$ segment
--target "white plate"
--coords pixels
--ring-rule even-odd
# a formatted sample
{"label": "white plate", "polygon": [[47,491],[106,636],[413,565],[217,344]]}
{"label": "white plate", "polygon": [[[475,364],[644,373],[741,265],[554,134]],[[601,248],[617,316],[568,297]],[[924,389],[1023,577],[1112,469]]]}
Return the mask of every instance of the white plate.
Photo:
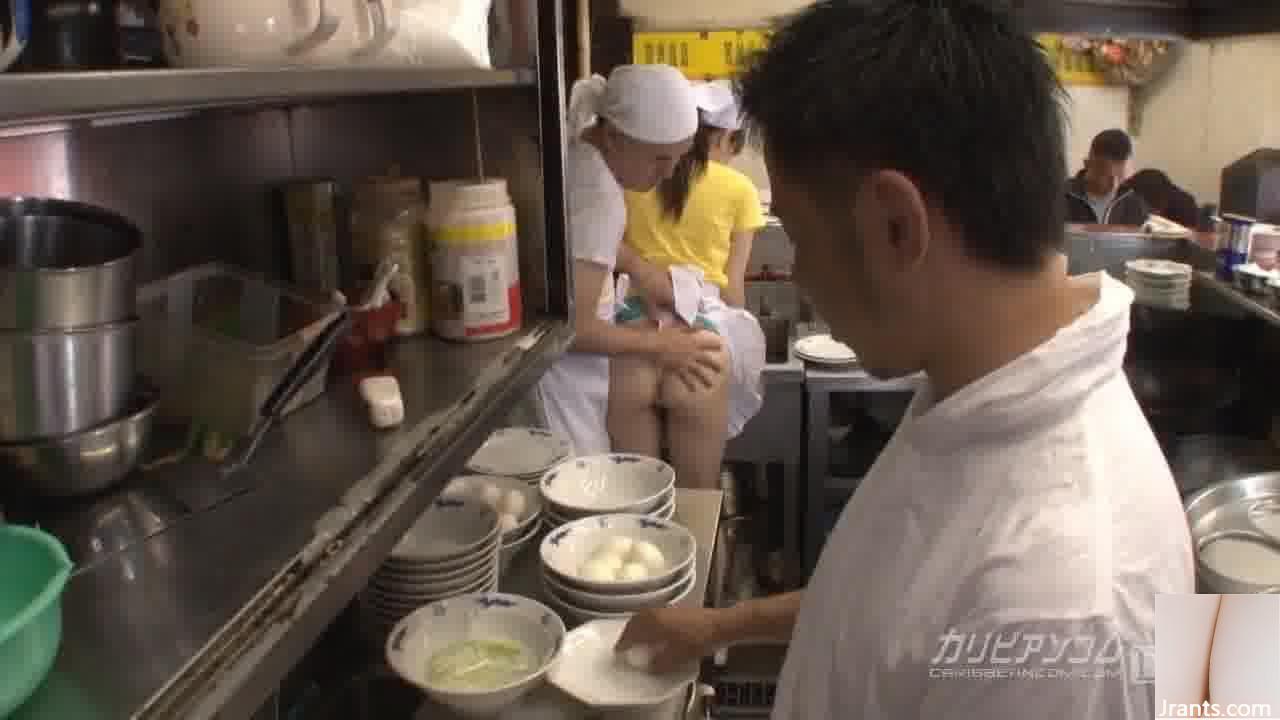
{"label": "white plate", "polygon": [[828,334],[818,334],[799,339],[794,343],[794,352],[803,359],[821,363],[838,364],[850,364],[858,362],[856,354],[846,345],[837,341]]}
{"label": "white plate", "polygon": [[569,456],[570,452],[568,441],[545,429],[525,427],[513,427],[496,430],[475,453],[465,467],[471,472],[487,475],[523,476],[538,476]]}
{"label": "white plate", "polygon": [[540,577],[541,597],[546,603],[557,611],[573,625],[577,625],[595,620],[608,619],[628,619],[636,613],[630,612],[608,612],[577,607],[557,594],[550,586],[545,574]]}
{"label": "white plate", "polygon": [[[530,598],[500,593],[485,593],[459,597],[430,604],[415,611],[397,624],[387,639],[385,651],[388,665],[405,681],[425,691],[433,699],[465,714],[494,714],[511,705],[536,686],[561,655],[566,634],[564,623],[550,608]],[[536,660],[536,669],[516,681],[495,689],[480,691],[449,690],[434,686],[425,675],[432,656],[440,650],[466,638],[500,637],[512,639],[523,645]]]}
{"label": "white plate", "polygon": [[617,513],[630,512],[637,508],[653,508],[675,485],[675,472],[671,466],[659,459],[629,454],[602,454],[571,459],[548,471],[540,480],[540,489],[544,498],[552,505],[572,513]]}
{"label": "white plate", "polygon": [[690,564],[688,570],[672,582],[669,586],[651,592],[606,594],[592,592],[573,587],[561,581],[552,573],[543,571],[543,579],[550,594],[570,605],[594,612],[611,613],[638,612],[645,609],[662,607],[677,603],[691,592],[695,577],[695,564]]}
{"label": "white plate", "polygon": [[618,657],[614,647],[626,624],[625,619],[591,621],[568,633],[560,659],[547,675],[548,682],[588,706],[609,709],[636,708],[658,705],[677,695],[697,679],[698,664],[694,663],[677,671],[661,674],[631,668]]}
{"label": "white plate", "polygon": [[445,582],[458,577],[475,574],[478,570],[490,564],[493,555],[500,543],[500,538],[495,535],[493,539],[462,558],[445,565],[439,565],[387,558],[374,574],[406,581],[413,581],[425,583]]}
{"label": "white plate", "polygon": [[425,563],[441,563],[471,556],[494,540],[499,531],[498,515],[486,504],[476,499],[438,497],[394,547],[390,554],[393,559]]}
{"label": "white plate", "polygon": [[[687,529],[670,521],[635,515],[605,515],[575,521],[558,527],[544,538],[540,547],[541,564],[566,584],[593,592],[608,594],[649,592],[669,586],[675,579],[683,574],[694,561],[696,541]],[[625,581],[591,581],[579,576],[581,567],[606,540],[621,536],[652,543],[662,552],[668,568],[659,574],[641,580]]]}
{"label": "white plate", "polygon": [[453,478],[445,487],[441,493],[441,497],[460,497],[487,502],[484,494],[486,486],[492,486],[498,489],[501,495],[497,505],[489,504],[500,515],[503,511],[503,499],[510,492],[520,493],[524,500],[524,510],[516,516],[518,523],[515,529],[504,534],[504,539],[509,536],[517,537],[531,526],[543,510],[543,500],[540,492],[522,479],[495,475],[466,475]]}
{"label": "white plate", "polygon": [[446,594],[455,593],[464,588],[468,588],[480,580],[489,577],[498,569],[500,551],[496,548],[484,563],[461,575],[444,579],[426,579],[380,571],[375,573],[369,584],[369,589],[391,594],[424,595],[442,596]]}

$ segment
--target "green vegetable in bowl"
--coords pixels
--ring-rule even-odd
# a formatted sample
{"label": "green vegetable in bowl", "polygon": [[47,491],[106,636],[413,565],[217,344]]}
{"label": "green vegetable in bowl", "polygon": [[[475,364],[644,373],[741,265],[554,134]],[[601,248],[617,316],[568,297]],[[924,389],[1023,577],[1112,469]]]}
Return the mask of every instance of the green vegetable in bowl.
{"label": "green vegetable in bowl", "polygon": [[537,669],[528,650],[521,644],[513,640],[492,638],[466,640],[454,643],[433,654],[428,664],[428,685],[448,690],[492,690],[517,682]]}

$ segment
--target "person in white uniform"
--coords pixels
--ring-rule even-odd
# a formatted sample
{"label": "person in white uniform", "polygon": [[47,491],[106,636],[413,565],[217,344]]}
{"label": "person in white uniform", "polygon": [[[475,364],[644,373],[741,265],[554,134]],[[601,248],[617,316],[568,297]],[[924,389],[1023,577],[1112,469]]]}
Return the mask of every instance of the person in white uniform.
{"label": "person in white uniform", "polygon": [[[805,590],[717,609],[671,608],[636,615],[618,647],[650,646],[660,669],[745,640],[789,642],[772,716],[777,719],[1150,719],[1154,714],[1152,686],[1144,683],[1158,594],[1195,592],[1191,541],[1172,475],[1122,370],[1133,293],[1104,273],[1069,278],[1063,248],[1063,91],[1038,45],[1007,17],[979,0],[827,0],[800,12],[774,34],[769,48],[739,80],[742,106],[762,135],[775,210],[795,247],[795,277],[838,338],[851,346],[871,373],[888,379],[923,371],[923,380],[898,430],[842,512]],[[806,518],[806,532],[819,532],[820,518]]]}
{"label": "person in white uniform", "polygon": [[[610,355],[634,353],[649,356],[682,379],[689,389],[690,404],[668,408],[668,412],[699,416],[698,389],[713,395],[726,383],[728,359],[722,341],[715,333],[683,327],[648,329],[621,327],[613,324],[617,302],[613,276],[627,221],[623,189],[649,190],[671,174],[677,161],[689,150],[699,122],[693,88],[678,70],[668,65],[626,65],[615,68],[608,79],[596,76],[576,82],[571,92],[566,177],[575,300],[575,340],[570,350],[545,373],[536,390],[549,428],[568,438],[577,454],[608,453],[611,446],[606,424]],[[692,433],[671,442],[696,443],[700,437]],[[713,417],[723,423],[723,412]]]}

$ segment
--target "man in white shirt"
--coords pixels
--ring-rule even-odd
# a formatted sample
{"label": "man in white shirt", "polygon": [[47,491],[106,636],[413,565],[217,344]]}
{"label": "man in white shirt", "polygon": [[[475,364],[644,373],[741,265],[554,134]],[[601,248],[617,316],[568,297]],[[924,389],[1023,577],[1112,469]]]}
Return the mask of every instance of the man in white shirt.
{"label": "man in white shirt", "polygon": [[618,645],[656,647],[658,666],[686,662],[726,645],[760,639],[790,642],[774,710],[775,719],[1036,718],[1149,720],[1155,711],[1137,659],[1153,644],[1156,594],[1194,592],[1192,547],[1171,473],[1122,371],[1132,293],[1104,274],[1068,278],[1063,248],[1063,92],[1035,41],[981,0],[828,0],[800,12],[774,35],[769,49],[741,79],[742,104],[764,141],[774,208],[796,247],[795,276],[834,331],[876,376],[895,377],[923,371],[926,379],[897,432],[845,509],[805,590],[722,609],[668,609],[638,615]]}

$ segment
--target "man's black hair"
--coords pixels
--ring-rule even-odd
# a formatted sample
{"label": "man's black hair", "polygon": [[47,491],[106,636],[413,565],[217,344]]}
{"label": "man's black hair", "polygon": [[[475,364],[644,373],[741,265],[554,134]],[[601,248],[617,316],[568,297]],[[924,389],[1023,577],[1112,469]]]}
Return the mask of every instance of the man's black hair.
{"label": "man's black hair", "polygon": [[1117,162],[1127,162],[1133,155],[1133,146],[1131,138],[1125,131],[1118,129],[1108,129],[1098,134],[1091,143],[1090,150],[1090,155],[1096,156]]}
{"label": "man's black hair", "polygon": [[796,14],[774,32],[769,49],[755,57],[739,81],[742,108],[768,147],[772,161],[819,193],[831,183],[848,185],[861,172],[889,168],[905,174],[960,227],[972,256],[1012,269],[1033,269],[1063,244],[1065,152],[1062,89],[1040,46],[999,9],[979,0],[823,0]]}

